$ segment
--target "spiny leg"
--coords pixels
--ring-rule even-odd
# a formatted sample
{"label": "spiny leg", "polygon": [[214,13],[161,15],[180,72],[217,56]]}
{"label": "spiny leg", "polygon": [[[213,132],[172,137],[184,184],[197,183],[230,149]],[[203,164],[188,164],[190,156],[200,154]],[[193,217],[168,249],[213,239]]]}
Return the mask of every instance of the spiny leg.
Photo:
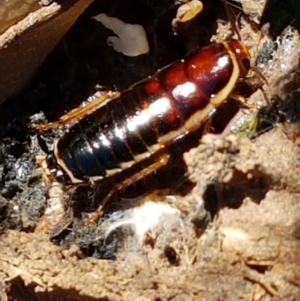
{"label": "spiny leg", "polygon": [[103,209],[114,193],[125,188],[126,187],[134,183],[151,174],[168,163],[170,156],[170,155],[166,153],[159,156],[156,162],[155,162],[149,166],[127,178],[121,182],[114,185],[102,201],[100,205],[99,206],[88,220],[88,223],[94,222],[99,219],[103,211]]}
{"label": "spiny leg", "polygon": [[45,124],[32,124],[30,125],[31,127],[40,131],[46,131],[68,123],[73,121],[77,121],[81,119],[92,112],[111,100],[119,97],[120,96],[120,92],[104,92],[101,96],[97,98],[93,101],[88,103],[83,106],[74,109],[62,116],[61,116],[59,120],[54,122],[50,122]]}
{"label": "spiny leg", "polygon": [[248,109],[257,109],[261,108],[261,105],[253,103],[248,103],[246,98],[244,96],[237,94],[234,92],[233,91],[230,95],[230,99],[231,98],[238,102],[241,106],[242,107]]}

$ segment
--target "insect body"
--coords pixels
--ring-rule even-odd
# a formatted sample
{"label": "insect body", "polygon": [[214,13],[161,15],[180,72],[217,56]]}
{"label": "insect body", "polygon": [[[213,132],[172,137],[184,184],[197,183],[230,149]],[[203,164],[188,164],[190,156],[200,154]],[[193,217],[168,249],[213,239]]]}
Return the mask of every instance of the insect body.
{"label": "insect body", "polygon": [[203,48],[168,66],[159,71],[153,76],[136,84],[124,92],[117,98],[98,108],[77,121],[58,141],[55,146],[52,154],[48,155],[43,164],[45,172],[57,181],[67,185],[87,183],[99,183],[104,179],[118,174],[147,159],[153,158],[153,165],[147,167],[147,172],[140,171],[113,189],[113,191],[128,185],[147,174],[155,170],[161,165],[165,164],[165,160],[156,154],[166,152],[168,146],[189,133],[198,129],[208,120],[215,111],[229,96],[238,80],[246,75],[249,68],[249,56],[247,51],[240,41],[232,40],[220,44],[216,44]]}

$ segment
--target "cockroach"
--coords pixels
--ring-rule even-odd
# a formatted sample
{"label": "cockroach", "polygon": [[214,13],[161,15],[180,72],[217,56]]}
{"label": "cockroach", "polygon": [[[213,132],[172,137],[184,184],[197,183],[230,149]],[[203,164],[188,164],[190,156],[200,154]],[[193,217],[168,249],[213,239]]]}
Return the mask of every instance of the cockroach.
{"label": "cockroach", "polygon": [[[246,47],[238,40],[232,40],[208,46],[189,54],[184,58],[160,70],[150,77],[138,83],[121,93],[116,92],[111,94],[107,93],[85,107],[80,108],[64,116],[59,122],[36,126],[37,129],[46,130],[62,123],[75,122],[67,131],[54,145],[54,149],[41,163],[44,173],[50,181],[62,184],[67,187],[88,184],[98,184],[108,178],[124,173],[133,168],[134,172],[119,183],[115,184],[103,200],[97,212],[99,212],[115,192],[152,173],[167,163],[169,158],[169,147],[177,141],[188,134],[201,128],[232,93],[237,82],[245,77],[250,67],[250,58]],[[137,171],[136,166],[141,166]],[[147,162],[146,166],[141,163]]]}
{"label": "cockroach", "polygon": [[[205,47],[162,69],[152,76],[136,84],[122,93],[115,93],[108,102],[108,95],[103,96],[88,106],[81,108],[76,112],[65,116],[64,122],[76,119],[76,123],[56,142],[52,153],[48,155],[42,163],[42,167],[47,177],[66,186],[87,184],[88,183],[97,184],[109,177],[122,173],[139,163],[147,159],[151,159],[149,165],[114,186],[102,202],[102,207],[107,202],[114,192],[131,184],[153,172],[167,163],[169,158],[168,147],[180,139],[203,126],[220,106],[225,102],[232,92],[238,80],[244,78],[249,69],[250,61],[248,52],[244,45],[238,40],[229,41]],[[47,124],[40,129],[51,128]]]}

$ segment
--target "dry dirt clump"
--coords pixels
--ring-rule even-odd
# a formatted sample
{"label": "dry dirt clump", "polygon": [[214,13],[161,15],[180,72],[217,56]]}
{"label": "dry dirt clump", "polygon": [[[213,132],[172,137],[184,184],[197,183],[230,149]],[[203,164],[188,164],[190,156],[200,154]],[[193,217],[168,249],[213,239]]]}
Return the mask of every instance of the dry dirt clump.
{"label": "dry dirt clump", "polygon": [[[163,226],[154,227],[151,232],[153,244],[144,244],[140,250],[119,252],[115,261],[98,260],[93,258],[79,258],[76,246],[66,251],[50,243],[47,235],[12,231],[5,232],[1,237],[1,256],[0,263],[1,277],[7,284],[6,291],[13,300],[24,300],[24,293],[41,300],[49,300],[59,296],[64,300],[215,300],[221,299],[226,300],[296,300],[300,293],[299,281],[300,277],[299,268],[299,218],[300,202],[298,182],[300,169],[300,150],[282,134],[279,128],[262,136],[254,144],[245,138],[227,137],[205,136],[200,146],[185,155],[191,178],[198,183],[185,201],[193,208],[190,215],[194,215],[203,198],[204,192],[213,178],[218,198],[208,197],[205,201],[215,202],[219,197],[218,204],[222,208],[202,236],[197,236],[197,230],[191,221],[191,217],[181,217],[181,223],[165,221]],[[234,210],[231,201],[241,200]],[[223,207],[230,204],[231,208]]]}
{"label": "dry dirt clump", "polygon": [[[207,190],[207,185],[202,186],[201,184],[213,178],[221,200],[218,205],[231,204],[239,209],[222,208],[209,231],[215,232],[221,252],[228,253],[228,263],[234,264],[242,262],[248,267],[245,278],[257,284],[253,286],[253,300],[269,300],[264,294],[273,295],[272,301],[278,296],[282,299],[299,296],[299,286],[290,287],[291,279],[299,279],[299,273],[297,267],[299,263],[297,257],[299,222],[298,214],[299,210],[299,178],[298,174],[300,165],[299,158],[299,148],[286,138],[280,129],[261,136],[253,145],[248,139],[238,139],[232,136],[224,138],[218,138],[211,136],[205,136],[200,146],[185,156],[191,174],[194,179],[200,180],[192,193],[195,197],[203,196],[203,188]],[[261,299],[256,295],[259,290],[261,295]],[[197,152],[197,157],[191,154]],[[242,203],[235,203],[240,199]]]}

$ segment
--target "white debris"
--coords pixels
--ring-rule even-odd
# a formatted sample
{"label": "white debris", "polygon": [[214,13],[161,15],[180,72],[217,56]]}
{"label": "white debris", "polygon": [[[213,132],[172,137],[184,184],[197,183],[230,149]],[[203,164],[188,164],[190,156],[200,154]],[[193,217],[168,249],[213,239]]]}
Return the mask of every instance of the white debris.
{"label": "white debris", "polygon": [[141,25],[137,24],[126,24],[121,20],[117,18],[110,17],[102,13],[91,18],[101,23],[107,28],[113,31],[117,36],[112,36],[108,37],[107,41],[108,45],[113,47],[117,51],[122,53],[127,56],[136,56],[150,52],[149,51],[149,45],[146,37],[146,33],[144,29]]}
{"label": "white debris", "polygon": [[106,234],[107,237],[114,231],[118,228],[130,225],[141,242],[142,242],[144,237],[147,232],[151,230],[156,227],[163,216],[180,216],[180,211],[172,207],[168,203],[150,201],[146,201],[141,205],[130,210],[128,210],[128,214],[122,219],[117,222],[113,223],[108,230]]}

